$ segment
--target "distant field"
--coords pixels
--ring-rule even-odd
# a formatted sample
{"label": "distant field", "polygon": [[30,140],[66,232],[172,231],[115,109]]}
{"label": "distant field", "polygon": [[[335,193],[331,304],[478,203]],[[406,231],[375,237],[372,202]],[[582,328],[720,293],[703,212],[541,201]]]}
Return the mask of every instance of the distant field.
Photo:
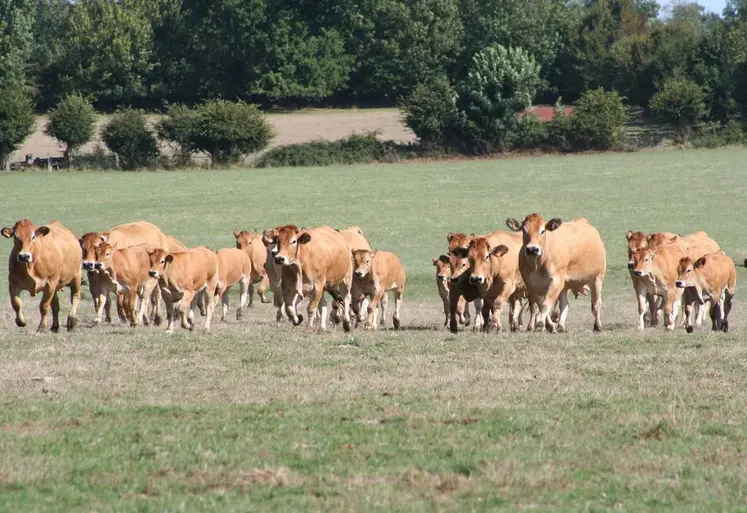
{"label": "distant field", "polygon": [[[740,266],[730,334],[635,331],[636,305],[626,266],[624,235],[628,229],[708,232],[738,264],[747,256],[743,225],[747,187],[744,150],[722,149],[351,167],[131,173],[14,173],[2,177],[1,226],[27,216],[40,223],[57,218],[77,233],[146,218],[190,245],[231,246],[233,228],[262,228],[290,222],[306,225],[361,226],[374,246],[399,253],[408,272],[402,331],[319,334],[275,323],[272,306],[256,303],[242,322],[215,323],[211,334],[178,332],[168,337],[163,328],[91,327],[92,306],[87,296],[81,307],[79,332],[34,336],[31,331],[38,319],[38,298],[23,297],[30,328],[17,330],[6,298],[0,306],[0,511],[520,511],[744,511],[747,491],[747,309],[743,300],[747,274]],[[594,335],[588,297],[570,301],[569,334],[475,334],[469,331],[453,336],[444,329],[430,259],[444,252],[448,231],[485,232],[532,212],[568,219],[584,215],[600,230],[609,256],[603,307],[604,334]],[[0,251],[10,251],[10,242],[1,238]],[[7,290],[6,276],[1,273],[0,294]]]}
{"label": "distant field", "polygon": [[[354,133],[362,133],[379,130],[382,139],[404,142],[415,140],[415,135],[401,122],[398,109],[306,109],[290,113],[268,114],[268,118],[275,128],[277,136],[273,139],[271,146],[297,143],[317,139],[337,140]],[[56,140],[44,134],[43,130],[47,122],[45,117],[40,117],[37,122],[37,129],[11,157],[13,162],[22,160],[27,153],[40,158],[62,156],[62,149]],[[92,141],[81,149],[85,152],[91,152],[99,142],[97,134]],[[99,129],[107,118],[101,115],[98,123]],[[167,152],[168,148],[164,146],[163,151]],[[158,117],[153,115],[154,121]]]}

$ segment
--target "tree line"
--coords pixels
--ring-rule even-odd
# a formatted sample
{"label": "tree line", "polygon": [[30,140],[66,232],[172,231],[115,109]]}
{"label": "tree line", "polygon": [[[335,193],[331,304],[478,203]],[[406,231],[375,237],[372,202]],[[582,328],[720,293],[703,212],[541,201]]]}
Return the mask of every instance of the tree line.
{"label": "tree line", "polygon": [[35,103],[43,109],[74,92],[90,98],[98,108],[112,108],[122,104],[160,107],[163,102],[193,103],[218,97],[271,103],[360,103],[394,106],[422,83],[443,77],[455,83],[466,77],[471,58],[491,44],[523,49],[539,64],[541,82],[535,101],[551,103],[559,96],[572,103],[584,91],[600,87],[617,90],[629,104],[648,108],[652,97],[669,77],[687,78],[702,88],[709,114],[721,119],[744,111],[747,79],[747,0],[730,0],[722,17],[706,13],[696,3],[678,2],[665,14],[654,0],[532,0],[531,5],[521,0],[0,0],[0,84],[21,83],[32,89]]}

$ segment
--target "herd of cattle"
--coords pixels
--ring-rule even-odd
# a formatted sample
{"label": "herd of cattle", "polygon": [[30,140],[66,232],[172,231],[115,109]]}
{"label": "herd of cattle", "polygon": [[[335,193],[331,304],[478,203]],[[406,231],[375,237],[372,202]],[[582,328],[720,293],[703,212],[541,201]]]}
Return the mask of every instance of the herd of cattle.
{"label": "herd of cattle", "polygon": [[[53,331],[59,330],[59,290],[69,286],[72,301],[66,329],[75,329],[84,270],[95,309],[95,322],[111,321],[111,294],[115,294],[117,316],[133,325],[162,323],[161,302],[165,304],[168,332],[173,331],[177,313],[184,329],[194,328],[194,308],[204,316],[204,329],[209,329],[215,306],[222,304],[221,320],[225,320],[229,306],[228,291],[237,284],[241,291],[236,317],[241,318],[243,309],[252,303],[255,285],[262,302],[269,303],[266,292],[271,287],[278,323],[285,316],[297,327],[304,319],[297,311],[302,300],[308,297],[308,327],[326,329],[329,312],[324,292],[332,297],[330,321],[351,330],[351,316],[369,330],[386,324],[387,296],[391,290],[396,295],[392,325],[399,329],[406,272],[395,253],[373,249],[358,226],[340,230],[326,226],[299,229],[296,225],[285,225],[261,232],[234,231],[236,247],[215,251],[203,246],[188,248],[150,223],[143,221],[119,225],[106,232],[89,232],[78,238],[58,221],[38,227],[26,218],[2,230],[2,235],[15,241],[9,257],[9,293],[18,326],[26,327],[19,293],[25,290],[33,296],[41,292],[39,332],[45,330],[51,306]],[[540,214],[530,214],[522,221],[507,219],[509,231],[497,230],[483,236],[449,233],[447,254],[433,259],[439,296],[443,299],[445,323],[455,333],[459,324],[470,324],[469,303],[474,304],[474,329],[501,330],[500,313],[508,302],[510,330],[521,329],[523,308],[529,307],[528,330],[565,331],[568,312],[568,294],[590,296],[595,331],[601,331],[601,296],[606,267],[606,249],[597,229],[583,218],[565,222],[556,217],[546,222]],[[701,324],[708,307],[714,330],[726,331],[737,279],[734,263],[704,231],[685,236],[664,232],[648,234],[630,231],[626,234],[630,273],[638,301],[638,329],[656,325],[663,309],[665,329],[673,331],[680,306],[688,333]]]}

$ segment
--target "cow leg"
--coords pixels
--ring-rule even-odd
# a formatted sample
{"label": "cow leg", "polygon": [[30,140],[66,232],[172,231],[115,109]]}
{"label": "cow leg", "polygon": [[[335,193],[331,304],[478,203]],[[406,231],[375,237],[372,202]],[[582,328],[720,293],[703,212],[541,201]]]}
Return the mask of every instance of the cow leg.
{"label": "cow leg", "polygon": [[[388,292],[384,290],[381,300],[379,304],[379,313],[380,317],[378,319],[378,323],[382,328],[386,329],[386,317],[388,309]],[[377,320],[375,318],[375,323]]]}
{"label": "cow leg", "polygon": [[[103,310],[106,308],[110,313],[111,307],[111,303],[109,300],[109,296],[108,291],[100,290],[98,295],[94,301],[95,313],[94,323],[98,324],[101,322]],[[107,322],[111,322],[111,316],[109,312],[107,315],[108,319]]]}
{"label": "cow leg", "polygon": [[479,314],[482,318],[482,331],[486,332],[490,332],[491,329],[496,328],[494,321],[495,321],[495,316],[494,314],[491,322],[491,312],[495,307],[496,301],[486,297],[483,301],[483,303]]}
{"label": "cow leg", "polygon": [[196,293],[192,291],[184,291],[181,299],[177,304],[177,308],[181,321],[181,328],[190,330],[190,331],[194,329],[194,324],[189,317],[189,313],[193,310],[191,309],[192,301],[196,299],[199,305],[199,292]]}
{"label": "cow leg", "polygon": [[167,321],[167,327],[166,329],[167,333],[172,333],[174,330],[174,319],[175,307],[173,299],[173,295],[170,290],[161,288],[161,294],[163,298],[165,305]]}
{"label": "cow leg", "polygon": [[243,309],[251,305],[253,298],[253,285],[250,278],[243,279],[239,282],[240,294],[240,303],[236,315],[236,319],[239,320],[243,317]]}
{"label": "cow leg", "polygon": [[679,306],[680,301],[675,299],[677,292],[673,287],[668,287],[664,293],[664,315],[665,331],[673,331],[675,327],[676,310]]}
{"label": "cow leg", "polygon": [[[695,326],[699,328],[702,326],[703,321],[705,314],[706,309],[705,304],[701,305],[700,303],[695,303]],[[711,301],[711,305],[713,305],[713,301]]]}
{"label": "cow leg", "polygon": [[[320,299],[316,315],[319,315],[320,321],[320,327],[322,331],[327,331],[327,321],[329,314],[329,310],[326,298],[322,295]],[[334,298],[333,303],[334,305]]]}
{"label": "cow leg", "polygon": [[52,294],[52,298],[50,303],[52,314],[52,324],[51,331],[55,333],[59,332],[59,314],[60,310],[59,297],[56,289]]}
{"label": "cow leg", "polygon": [[[124,296],[115,292],[116,306],[118,317],[121,322],[127,322],[127,316],[123,299],[124,299]],[[109,301],[109,293],[107,290],[106,295],[106,300]]]}
{"label": "cow leg", "polygon": [[460,318],[460,323],[467,327],[471,321],[471,316],[469,310],[469,304],[464,296],[459,296],[459,301],[457,307],[457,312]]}
{"label": "cow leg", "polygon": [[[163,291],[156,279],[151,279],[146,282],[146,287],[144,291],[144,298],[149,298],[152,308],[153,322],[154,326],[160,326],[162,322],[161,309],[161,300],[163,295]],[[149,289],[151,293],[147,293]]]}
{"label": "cow leg", "polygon": [[395,300],[393,320],[393,326],[395,329],[399,329],[401,325],[401,310],[403,299],[403,288],[398,288],[400,289],[395,290]]}
{"label": "cow leg", "polygon": [[539,299],[541,300],[539,304],[540,308],[538,321],[541,327],[543,324],[550,333],[557,333],[557,326],[552,320],[550,315],[555,304],[564,288],[564,281],[559,277],[555,277],[550,284],[546,296]]}
{"label": "cow leg", "polygon": [[314,284],[309,300],[307,308],[308,322],[308,328],[313,330],[316,314],[319,304],[323,297],[324,290],[324,282],[322,281]]}
{"label": "cow leg", "polygon": [[567,296],[568,292],[567,290],[562,290],[559,296],[557,303],[559,311],[557,323],[558,323],[558,332],[566,332],[566,323],[569,310],[569,301]]}
{"label": "cow leg", "polygon": [[520,297],[510,296],[509,299],[509,324],[511,332],[515,332],[519,330],[521,325],[521,315],[523,308],[522,302]]}
{"label": "cow leg", "polygon": [[[452,333],[457,333],[458,331],[457,317],[459,305],[463,298],[456,289],[457,287],[455,286],[451,288],[449,295],[449,309],[450,317],[449,328]],[[465,317],[463,313],[459,315],[460,320]],[[467,322],[463,322],[462,324],[467,324]],[[461,311],[464,312],[464,307]]]}
{"label": "cow leg", "polygon": [[[659,301],[659,297],[654,294],[649,293],[643,288],[641,288],[636,290],[639,302],[639,315],[640,313],[640,295],[642,295],[647,304],[649,315],[649,327],[657,327],[659,323],[659,312],[660,306]],[[639,321],[639,329],[645,329],[645,321],[643,327],[640,326],[640,319]],[[644,304],[644,312],[646,308],[646,304]]]}
{"label": "cow leg", "polygon": [[[215,301],[208,301],[206,307],[206,313],[205,320],[203,325],[203,329],[207,331],[210,330],[212,318],[214,314],[215,305]],[[203,290],[206,298],[214,298],[217,286],[217,275],[212,282],[208,281],[204,289]]]}
{"label": "cow leg", "polygon": [[[261,301],[261,303],[266,304],[272,301],[267,297],[266,292],[269,286],[269,279],[267,274],[263,274],[262,279],[259,284],[257,291]],[[251,300],[250,303],[251,305]]]}
{"label": "cow leg", "polygon": [[636,291],[638,306],[638,329],[642,332],[645,328],[645,316],[647,305],[647,296],[648,298],[648,305],[650,309],[652,322],[653,324],[654,314],[654,310],[656,307],[656,300],[651,300],[650,296],[648,296],[642,287],[638,287]]}
{"label": "cow leg", "polygon": [[[221,306],[221,315],[220,322],[226,322],[226,315],[229,309],[230,305],[230,300],[228,292],[229,288],[220,294],[215,296],[215,300],[214,303],[218,303],[220,300]],[[237,311],[237,319],[241,318],[240,307]]]}
{"label": "cow leg", "polygon": [[728,317],[732,307],[733,295],[728,289],[724,289],[722,317],[723,318],[722,325],[722,331],[727,332],[729,326],[728,321]]}
{"label": "cow leg", "polygon": [[483,302],[482,298],[474,298],[473,302],[475,310],[475,317],[473,325],[473,331],[479,331],[483,326],[483,318],[482,314]]}
{"label": "cow leg", "polygon": [[43,293],[39,308],[41,317],[37,330],[37,332],[42,332],[47,329],[46,322],[50,307],[54,303],[57,307],[57,315],[53,312],[53,320],[52,331],[56,333],[59,329],[58,311],[59,313],[59,303],[55,301],[57,288],[56,283],[48,283],[43,290]]}
{"label": "cow leg", "polygon": [[[596,332],[601,332],[602,330],[601,310],[602,302],[603,278],[602,276],[597,276],[590,287],[592,306],[591,304],[591,309],[594,316],[594,323],[593,330]],[[565,318],[563,318],[563,325],[565,322]]]}
{"label": "cow leg", "polygon": [[24,327],[27,325],[22,312],[22,302],[20,297],[21,287],[10,278],[8,286],[10,299],[12,307],[15,313],[15,322],[18,327]]}
{"label": "cow leg", "polygon": [[385,292],[382,287],[376,284],[373,288],[372,298],[367,308],[367,316],[365,328],[367,330],[374,330],[377,328],[376,323],[376,311],[380,303]]}
{"label": "cow leg", "polygon": [[[283,291],[283,300],[282,305],[284,306],[285,312],[288,318],[294,326],[297,326],[303,322],[303,316],[297,315],[296,300],[295,302],[296,295],[296,291],[294,290]],[[282,317],[281,311],[279,308],[278,315],[278,323]]]}
{"label": "cow leg", "polygon": [[70,291],[70,297],[71,307],[67,321],[67,331],[73,331],[77,324],[77,311],[80,303],[82,282],[81,276],[77,276],[69,285]]}
{"label": "cow leg", "polygon": [[445,294],[441,294],[441,292],[439,289],[439,294],[441,298],[443,306],[444,318],[444,327],[448,326],[449,322],[449,303],[448,290]]}

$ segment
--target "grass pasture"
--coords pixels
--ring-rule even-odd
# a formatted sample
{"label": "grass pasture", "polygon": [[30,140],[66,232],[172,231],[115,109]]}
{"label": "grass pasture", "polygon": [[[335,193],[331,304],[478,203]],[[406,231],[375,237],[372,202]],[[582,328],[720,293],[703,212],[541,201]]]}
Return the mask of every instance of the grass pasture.
{"label": "grass pasture", "polygon": [[[747,511],[747,311],[740,288],[747,276],[740,266],[730,334],[635,331],[636,303],[626,267],[624,233],[629,229],[687,232],[706,230],[738,264],[747,256],[743,225],[747,188],[744,150],[722,149],[314,169],[112,173],[21,173],[2,176],[1,226],[26,216],[38,223],[58,219],[78,234],[145,217],[189,245],[233,246],[233,228],[260,228],[291,222],[306,225],[361,226],[374,246],[399,253],[408,272],[402,331],[313,333],[274,322],[274,309],[257,301],[240,322],[217,323],[211,333],[180,331],[168,337],[162,328],[92,327],[92,305],[87,295],[79,311],[80,329],[74,333],[33,335],[38,317],[38,298],[23,297],[29,328],[16,329],[7,298],[0,305],[0,511],[366,511]],[[588,298],[571,299],[568,334],[450,334],[445,330],[430,259],[444,252],[448,231],[485,232],[536,210],[548,217],[587,217],[599,230],[607,247],[608,267],[603,298],[604,333],[594,335]],[[0,293],[7,294],[6,275],[1,273]],[[11,243],[2,238],[2,252],[9,252]],[[62,315],[70,303],[62,297]]]}

